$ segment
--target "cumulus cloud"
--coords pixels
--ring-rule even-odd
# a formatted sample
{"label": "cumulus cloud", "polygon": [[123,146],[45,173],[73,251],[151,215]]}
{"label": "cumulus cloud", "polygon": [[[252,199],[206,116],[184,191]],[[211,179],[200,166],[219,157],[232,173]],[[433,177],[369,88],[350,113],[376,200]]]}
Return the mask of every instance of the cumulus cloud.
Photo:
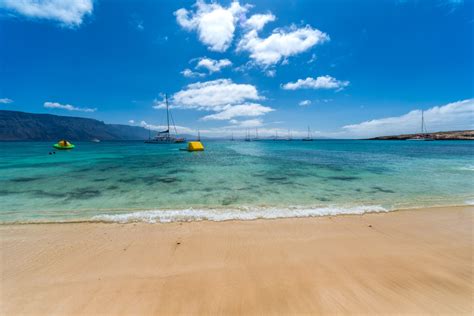
{"label": "cumulus cloud", "polygon": [[200,41],[213,51],[223,52],[228,49],[232,42],[239,17],[247,11],[247,7],[240,5],[238,1],[232,2],[229,7],[224,7],[217,3],[212,3],[208,4],[203,1],[198,0],[195,5],[195,11],[190,11],[182,7],[174,13],[178,23],[182,28],[188,31],[196,31]]}
{"label": "cumulus cloud", "polygon": [[268,14],[255,14],[253,15],[248,19],[244,22],[242,24],[245,28],[252,29],[258,31],[262,30],[265,25],[270,22],[275,21],[276,17],[272,14],[270,13],[266,13]]}
{"label": "cumulus cloud", "polygon": [[203,77],[206,75],[203,73],[195,72],[188,68],[184,70],[180,73],[185,77],[190,78],[199,77]]}
{"label": "cumulus cloud", "polygon": [[82,24],[84,16],[92,14],[93,8],[93,0],[2,0],[0,3],[0,8],[3,8],[31,18],[46,19],[58,21],[63,25],[69,27],[76,27]]}
{"label": "cumulus cloud", "polygon": [[[139,125],[144,128],[149,130],[156,131],[162,131],[167,129],[167,126],[163,125],[156,125],[150,124],[145,121],[141,121]],[[194,129],[182,126],[175,125],[177,134],[192,134],[196,132]]]}
{"label": "cumulus cloud", "polygon": [[260,119],[251,119],[247,120],[240,121],[236,120],[231,120],[230,123],[234,125],[229,126],[228,128],[234,129],[249,128],[254,128],[258,127],[263,126],[263,121]]}
{"label": "cumulus cloud", "polygon": [[200,58],[196,66],[196,69],[200,69],[204,68],[208,70],[210,74],[211,73],[218,72],[223,68],[228,67],[232,65],[232,62],[228,59],[224,59],[216,60],[204,57]]}
{"label": "cumulus cloud", "polygon": [[13,100],[8,98],[1,98],[0,100],[0,104],[8,104],[13,102]]}
{"label": "cumulus cloud", "polygon": [[300,104],[298,105],[303,106],[308,106],[312,103],[311,102],[310,100],[304,100],[298,103]]}
{"label": "cumulus cloud", "polygon": [[[416,133],[420,132],[421,118],[421,110],[414,110],[400,116],[384,118],[367,121],[357,124],[347,125],[343,127],[344,133],[349,136],[362,138],[386,135],[393,135],[407,133]],[[424,119],[429,132],[433,132],[447,130],[453,130],[474,129],[474,99],[465,100],[451,103],[441,106],[436,106],[424,111]]]}
{"label": "cumulus cloud", "polygon": [[94,108],[82,108],[73,106],[69,104],[62,104],[55,102],[45,102],[44,105],[45,108],[62,109],[70,111],[90,112],[94,112],[98,109]]}
{"label": "cumulus cloud", "polygon": [[135,122],[132,118],[132,120],[129,120],[128,123],[131,124],[135,124]]}
{"label": "cumulus cloud", "polygon": [[[202,120],[230,120],[236,117],[251,117],[262,116],[272,111],[274,109],[254,102],[265,99],[259,93],[255,86],[248,84],[241,84],[235,83],[230,79],[220,79],[204,82],[199,82],[187,85],[185,88],[177,92],[169,98],[169,103],[171,108],[192,109],[214,112],[203,117]],[[161,109],[166,106],[164,100],[155,100],[153,108]]]}
{"label": "cumulus cloud", "polygon": [[257,30],[253,29],[244,35],[238,44],[237,51],[246,51],[250,53],[250,57],[257,64],[264,67],[274,65],[287,58],[306,51],[314,46],[325,42],[329,40],[329,36],[325,33],[308,25],[308,26],[300,28],[292,26],[288,29],[278,28],[274,30],[271,35],[265,38],[260,37]]}
{"label": "cumulus cloud", "polygon": [[223,110],[215,114],[208,115],[202,118],[202,120],[228,120],[232,119],[236,117],[244,117],[242,116],[250,117],[261,116],[269,112],[273,111],[273,109],[269,107],[254,103],[248,103],[246,104],[242,104],[238,105],[228,106]]}
{"label": "cumulus cloud", "polygon": [[309,89],[335,89],[339,90],[346,87],[351,83],[348,81],[340,81],[330,76],[326,75],[327,76],[321,76],[316,78],[309,77],[305,79],[299,79],[295,82],[290,82],[283,85],[282,88],[286,90]]}
{"label": "cumulus cloud", "polygon": [[264,98],[259,95],[257,88],[255,86],[248,84],[239,84],[235,83],[230,79],[220,79],[211,81],[194,83],[189,85],[184,89],[174,94],[171,99],[173,107],[192,108],[204,110],[219,111],[224,110],[229,105],[242,104],[249,100],[259,100]]}

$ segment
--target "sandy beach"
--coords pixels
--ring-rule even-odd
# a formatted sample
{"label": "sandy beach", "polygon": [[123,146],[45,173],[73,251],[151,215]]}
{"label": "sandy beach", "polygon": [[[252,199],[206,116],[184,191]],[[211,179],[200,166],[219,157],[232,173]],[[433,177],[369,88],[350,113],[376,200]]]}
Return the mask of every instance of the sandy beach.
{"label": "sandy beach", "polygon": [[0,314],[5,315],[101,315],[249,314],[473,314],[473,206],[411,210],[387,213],[329,217],[247,221],[171,223],[163,224],[131,223],[127,224],[85,223],[5,225],[0,226],[1,250]]}

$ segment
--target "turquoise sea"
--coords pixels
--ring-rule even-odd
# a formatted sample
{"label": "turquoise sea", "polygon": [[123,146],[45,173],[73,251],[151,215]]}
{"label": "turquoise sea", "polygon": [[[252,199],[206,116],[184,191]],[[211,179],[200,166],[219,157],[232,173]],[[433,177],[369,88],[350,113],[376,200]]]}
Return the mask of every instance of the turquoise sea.
{"label": "turquoise sea", "polygon": [[0,142],[0,222],[63,221],[146,221],[151,222],[170,221],[246,219],[351,214],[428,206],[473,204],[474,200],[474,141],[360,141],[356,140],[274,141],[204,141],[206,151],[192,153],[180,151],[184,144],[168,145],[145,144],[141,142],[104,142],[98,143],[76,142],[76,149],[49,154],[53,149],[50,142]]}

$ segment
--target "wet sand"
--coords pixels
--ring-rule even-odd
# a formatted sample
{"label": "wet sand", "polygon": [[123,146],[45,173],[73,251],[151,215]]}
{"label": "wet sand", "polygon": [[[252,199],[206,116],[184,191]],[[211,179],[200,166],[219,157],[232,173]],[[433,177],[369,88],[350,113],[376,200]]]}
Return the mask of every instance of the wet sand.
{"label": "wet sand", "polygon": [[473,314],[473,249],[474,206],[467,206],[391,212],[393,213],[311,218],[244,221],[155,224],[138,223],[122,224],[89,223],[0,225],[1,259],[0,315],[125,315],[156,314],[165,315],[188,314],[394,314]]}

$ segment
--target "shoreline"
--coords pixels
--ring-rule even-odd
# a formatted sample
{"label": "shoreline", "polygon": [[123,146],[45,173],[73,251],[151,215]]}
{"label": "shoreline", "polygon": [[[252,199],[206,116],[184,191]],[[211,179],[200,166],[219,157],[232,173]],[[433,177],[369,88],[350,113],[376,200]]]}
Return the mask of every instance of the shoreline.
{"label": "shoreline", "polygon": [[[77,219],[53,221],[49,220],[25,221],[14,221],[0,222],[0,227],[14,225],[40,225],[63,224],[135,224],[139,223],[150,224],[163,224],[180,223],[203,222],[241,222],[267,220],[295,219],[332,217],[347,216],[359,216],[367,214],[378,214],[399,212],[445,208],[458,208],[474,206],[474,204],[467,203],[461,204],[426,206],[417,206],[404,208],[390,209],[386,209],[379,205],[358,206],[352,207],[334,206],[308,207],[282,208],[286,211],[314,210],[333,209],[340,209],[363,210],[358,212],[345,212],[330,214],[303,215],[291,214],[287,216],[240,218],[217,219],[201,218],[203,217],[167,220],[163,221],[154,219],[150,221],[143,218],[123,221],[119,220],[103,219],[95,219],[94,217],[117,217],[142,213],[161,213],[181,211],[213,211],[230,210],[240,212],[243,214],[255,213],[241,210],[237,208],[233,209],[229,208],[216,209],[214,208],[206,209],[198,208],[194,209],[192,208],[179,210],[171,209],[166,209],[136,210],[128,212],[118,213],[111,214],[107,213],[95,215],[89,219]],[[272,210],[278,210],[278,207],[256,207],[259,211]],[[364,208],[373,209],[365,211]]]}
{"label": "shoreline", "polygon": [[1,263],[0,313],[4,315],[29,314],[51,315],[130,314],[335,314],[339,313],[366,314],[473,314],[473,248],[474,206],[460,206],[396,211],[384,213],[265,220],[213,222],[209,221],[167,223],[163,225],[151,225],[147,223],[93,223],[0,225]]}

